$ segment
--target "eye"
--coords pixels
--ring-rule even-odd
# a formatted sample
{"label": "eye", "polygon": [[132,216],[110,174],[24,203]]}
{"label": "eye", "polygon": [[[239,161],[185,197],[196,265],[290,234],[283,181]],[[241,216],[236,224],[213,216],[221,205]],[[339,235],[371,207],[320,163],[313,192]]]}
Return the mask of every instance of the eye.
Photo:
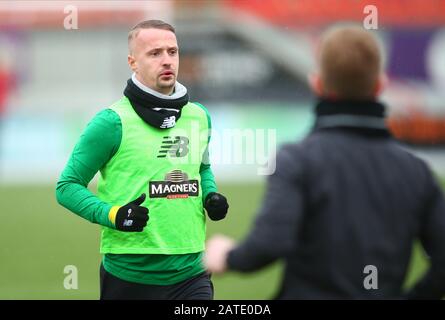
{"label": "eye", "polygon": [[176,55],[178,51],[177,49],[171,49],[169,52],[170,55]]}
{"label": "eye", "polygon": [[160,55],[160,52],[156,50],[157,51],[154,51],[148,52],[148,55],[152,57],[156,57]]}

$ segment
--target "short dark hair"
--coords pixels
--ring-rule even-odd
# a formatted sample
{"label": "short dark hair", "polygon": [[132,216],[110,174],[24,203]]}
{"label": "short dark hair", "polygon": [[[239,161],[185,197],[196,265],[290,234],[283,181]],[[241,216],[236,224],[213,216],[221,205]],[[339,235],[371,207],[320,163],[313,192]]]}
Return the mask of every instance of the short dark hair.
{"label": "short dark hair", "polygon": [[332,28],[324,34],[321,44],[320,55],[321,75],[325,86],[327,90],[332,91],[340,97],[346,99],[367,99],[373,97],[378,79],[381,69],[382,59],[380,49],[376,37],[369,31],[363,29],[362,27],[353,25],[354,26],[340,26]]}
{"label": "short dark hair", "polygon": [[128,35],[128,43],[130,48],[130,43],[137,35],[141,29],[156,29],[167,30],[173,32],[175,35],[175,30],[173,26],[161,20],[146,20],[139,23],[133,27],[130,31]]}

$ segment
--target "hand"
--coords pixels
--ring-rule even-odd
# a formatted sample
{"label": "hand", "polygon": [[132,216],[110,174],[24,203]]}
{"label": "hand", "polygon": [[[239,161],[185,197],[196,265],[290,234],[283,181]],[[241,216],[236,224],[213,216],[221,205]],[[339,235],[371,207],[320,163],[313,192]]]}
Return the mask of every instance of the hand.
{"label": "hand", "polygon": [[204,264],[208,271],[212,273],[221,273],[227,270],[227,256],[229,252],[234,248],[235,244],[234,240],[230,238],[223,235],[216,235],[207,241],[206,247],[206,251],[203,260],[204,260]]}
{"label": "hand", "polygon": [[148,208],[140,206],[144,201],[147,195],[144,192],[140,197],[119,208],[117,211],[115,218],[115,226],[117,230],[128,232],[141,232],[146,225],[149,219],[148,212],[149,212]]}
{"label": "hand", "polygon": [[225,197],[219,193],[211,192],[206,197],[204,206],[210,219],[214,221],[216,221],[224,219],[227,213],[229,206]]}

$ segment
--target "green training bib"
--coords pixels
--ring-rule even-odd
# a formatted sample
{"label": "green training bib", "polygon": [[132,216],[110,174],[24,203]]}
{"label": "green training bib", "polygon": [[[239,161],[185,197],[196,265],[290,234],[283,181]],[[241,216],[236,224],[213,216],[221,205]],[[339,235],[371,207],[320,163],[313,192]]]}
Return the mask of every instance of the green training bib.
{"label": "green training bib", "polygon": [[98,197],[109,204],[122,206],[138,197],[144,192],[148,196],[142,205],[149,209],[149,222],[142,233],[123,232],[106,227],[102,227],[101,242],[101,253],[130,254],[183,254],[204,251],[206,229],[205,224],[205,215],[202,203],[202,194],[199,169],[208,143],[209,127],[206,112],[199,106],[189,103],[183,107],[181,116],[174,127],[169,129],[158,129],[147,124],[136,114],[127,98],[124,97],[110,107],[119,115],[122,123],[122,139],[119,149],[109,162],[101,170],[98,185]]}

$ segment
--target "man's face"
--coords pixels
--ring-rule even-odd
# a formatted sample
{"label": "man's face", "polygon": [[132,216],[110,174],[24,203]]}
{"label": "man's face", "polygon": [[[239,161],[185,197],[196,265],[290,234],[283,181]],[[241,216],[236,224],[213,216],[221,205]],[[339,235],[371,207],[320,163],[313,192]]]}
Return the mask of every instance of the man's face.
{"label": "man's face", "polygon": [[130,53],[128,57],[128,62],[131,68],[136,74],[137,79],[145,85],[154,90],[167,95],[172,94],[178,73],[179,61],[178,46],[175,34],[169,30],[155,29],[141,29],[137,35],[130,43]]}

